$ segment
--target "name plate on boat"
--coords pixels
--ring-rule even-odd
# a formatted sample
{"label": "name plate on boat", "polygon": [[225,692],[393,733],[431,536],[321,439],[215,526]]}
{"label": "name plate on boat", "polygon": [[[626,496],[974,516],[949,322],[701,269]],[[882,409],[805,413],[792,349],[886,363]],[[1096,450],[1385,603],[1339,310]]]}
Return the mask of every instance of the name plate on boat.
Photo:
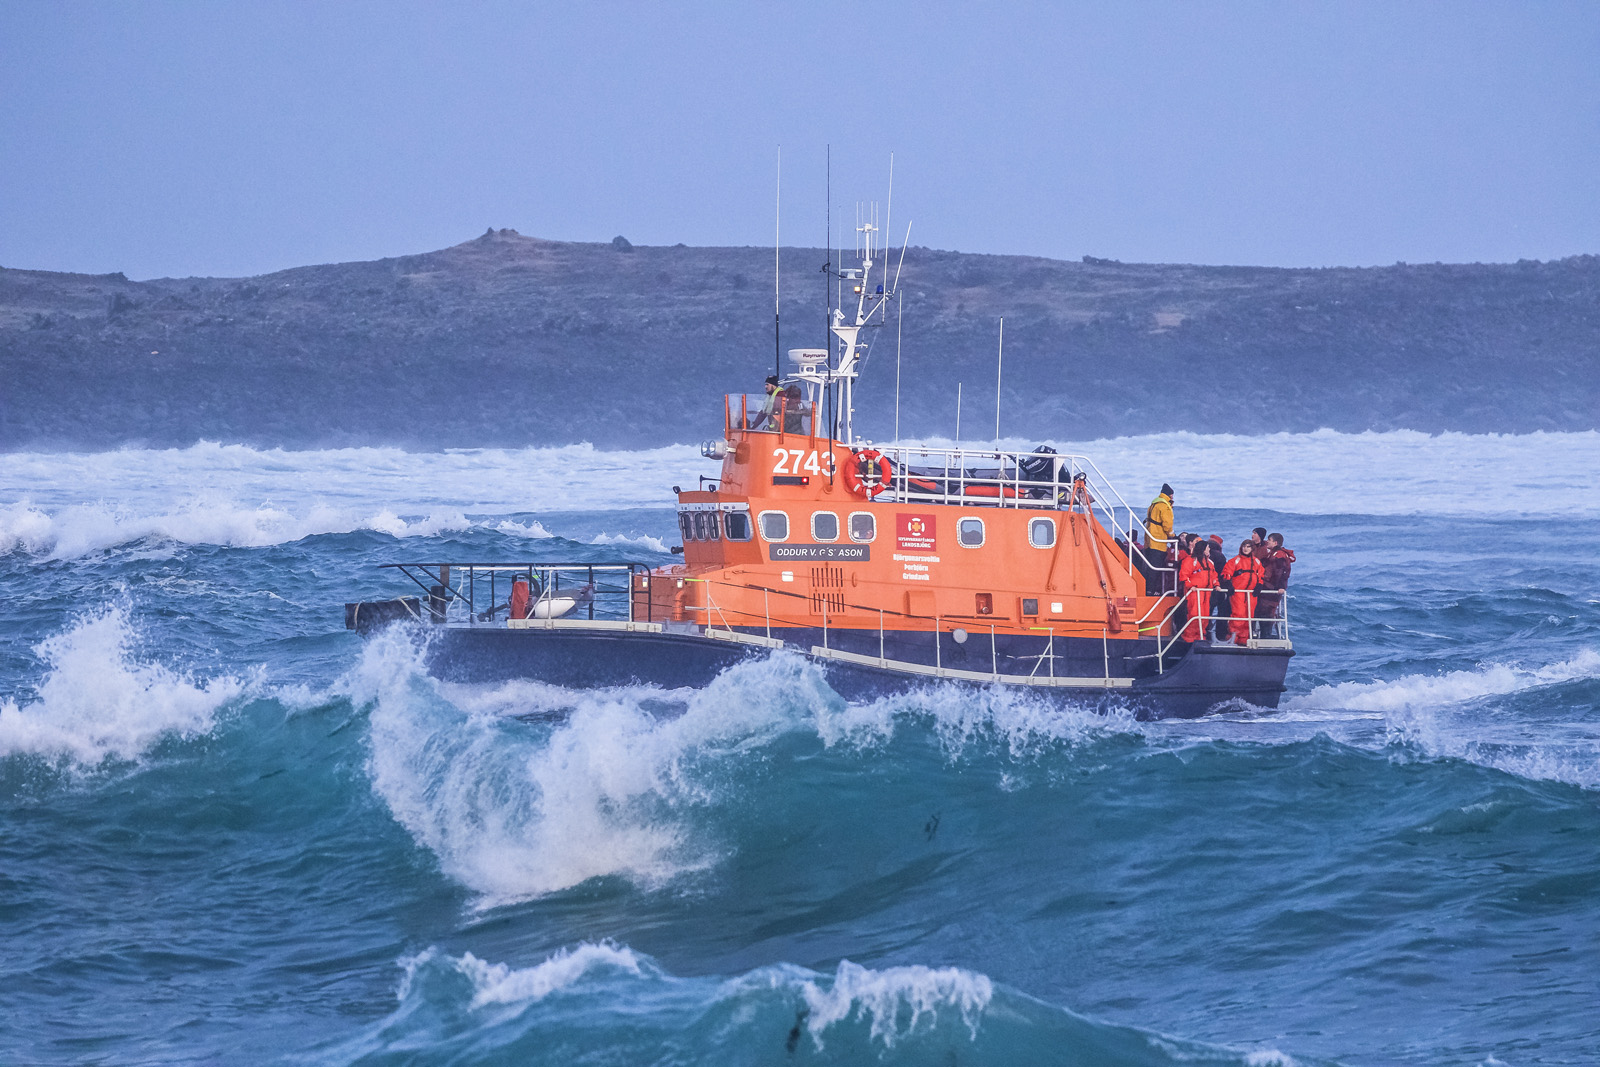
{"label": "name plate on boat", "polygon": [[769,560],[774,562],[787,561],[813,561],[866,562],[870,560],[870,546],[858,544],[774,544],[769,546]]}

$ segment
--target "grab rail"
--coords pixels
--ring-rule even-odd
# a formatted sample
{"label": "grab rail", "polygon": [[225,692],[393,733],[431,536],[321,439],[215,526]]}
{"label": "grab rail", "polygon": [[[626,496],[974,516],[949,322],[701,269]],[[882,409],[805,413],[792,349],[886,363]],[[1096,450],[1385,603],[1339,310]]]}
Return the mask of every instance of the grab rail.
{"label": "grab rail", "polygon": [[[498,598],[497,583],[502,576],[525,577],[539,593],[529,601],[530,615],[540,603],[551,604],[564,590],[586,598],[587,618],[593,620],[653,621],[648,592],[643,598],[646,607],[644,620],[635,619],[634,604],[640,574],[648,581],[652,565],[644,563],[517,563],[452,562],[446,563],[394,563],[382,565],[382,569],[398,569],[428,596],[428,617],[435,623],[446,622],[451,605],[463,605],[470,625],[493,622],[496,615],[509,609],[510,587],[504,603]],[[481,583],[487,581],[489,605],[480,612],[476,599]]]}

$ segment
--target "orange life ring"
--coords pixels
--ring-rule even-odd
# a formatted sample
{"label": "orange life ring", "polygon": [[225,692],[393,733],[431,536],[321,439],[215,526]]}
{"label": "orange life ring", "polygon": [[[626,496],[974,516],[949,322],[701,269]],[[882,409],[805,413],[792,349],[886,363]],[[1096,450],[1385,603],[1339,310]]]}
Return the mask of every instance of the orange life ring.
{"label": "orange life ring", "polygon": [[[846,489],[852,494],[869,500],[874,498],[887,488],[892,478],[892,466],[889,460],[874,449],[867,449],[853,455],[851,462],[844,466],[843,477]],[[869,485],[863,476],[861,469],[875,462],[880,476],[877,484]]]}

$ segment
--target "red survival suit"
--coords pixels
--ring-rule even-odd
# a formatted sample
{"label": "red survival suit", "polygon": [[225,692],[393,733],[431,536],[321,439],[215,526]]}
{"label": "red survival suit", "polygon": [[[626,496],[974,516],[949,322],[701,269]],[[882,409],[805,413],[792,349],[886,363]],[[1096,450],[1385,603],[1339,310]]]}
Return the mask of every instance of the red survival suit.
{"label": "red survival suit", "polygon": [[1209,615],[1212,591],[1217,585],[1217,572],[1204,552],[1184,555],[1179,571],[1179,580],[1183,588],[1189,620],[1182,633],[1182,640],[1192,643],[1203,638],[1210,626]]}
{"label": "red survival suit", "polygon": [[1251,635],[1251,625],[1256,590],[1262,583],[1265,574],[1261,563],[1252,556],[1245,556],[1242,552],[1227,562],[1222,571],[1222,580],[1230,582],[1233,590],[1230,602],[1230,613],[1229,632],[1237,645],[1247,645]]}

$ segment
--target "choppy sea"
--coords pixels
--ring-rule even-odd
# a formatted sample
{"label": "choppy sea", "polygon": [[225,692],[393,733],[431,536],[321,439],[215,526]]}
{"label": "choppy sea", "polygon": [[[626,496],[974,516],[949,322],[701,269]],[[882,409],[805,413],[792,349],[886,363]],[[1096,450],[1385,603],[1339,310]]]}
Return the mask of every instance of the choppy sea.
{"label": "choppy sea", "polygon": [[423,674],[408,643],[343,631],[343,601],[404,591],[377,564],[407,558],[667,561],[674,528],[669,487],[716,471],[694,448],[292,452],[203,443],[184,450],[0,454],[0,1064],[576,1064],[1594,1064],[1600,1056],[1600,433],[1485,436],[1325,433],[1252,437],[1164,434],[1082,446],[1136,505],[1164,480],[1176,486],[1180,527],[1236,540],[1258,523],[1282,532],[1293,549],[1297,649],[1282,709],[1238,708],[1203,721],[1143,723],[1009,695],[938,688],[865,705],[840,700],[805,663],[782,655],[734,668],[703,690],[566,690],[540,684],[442,685]]}

